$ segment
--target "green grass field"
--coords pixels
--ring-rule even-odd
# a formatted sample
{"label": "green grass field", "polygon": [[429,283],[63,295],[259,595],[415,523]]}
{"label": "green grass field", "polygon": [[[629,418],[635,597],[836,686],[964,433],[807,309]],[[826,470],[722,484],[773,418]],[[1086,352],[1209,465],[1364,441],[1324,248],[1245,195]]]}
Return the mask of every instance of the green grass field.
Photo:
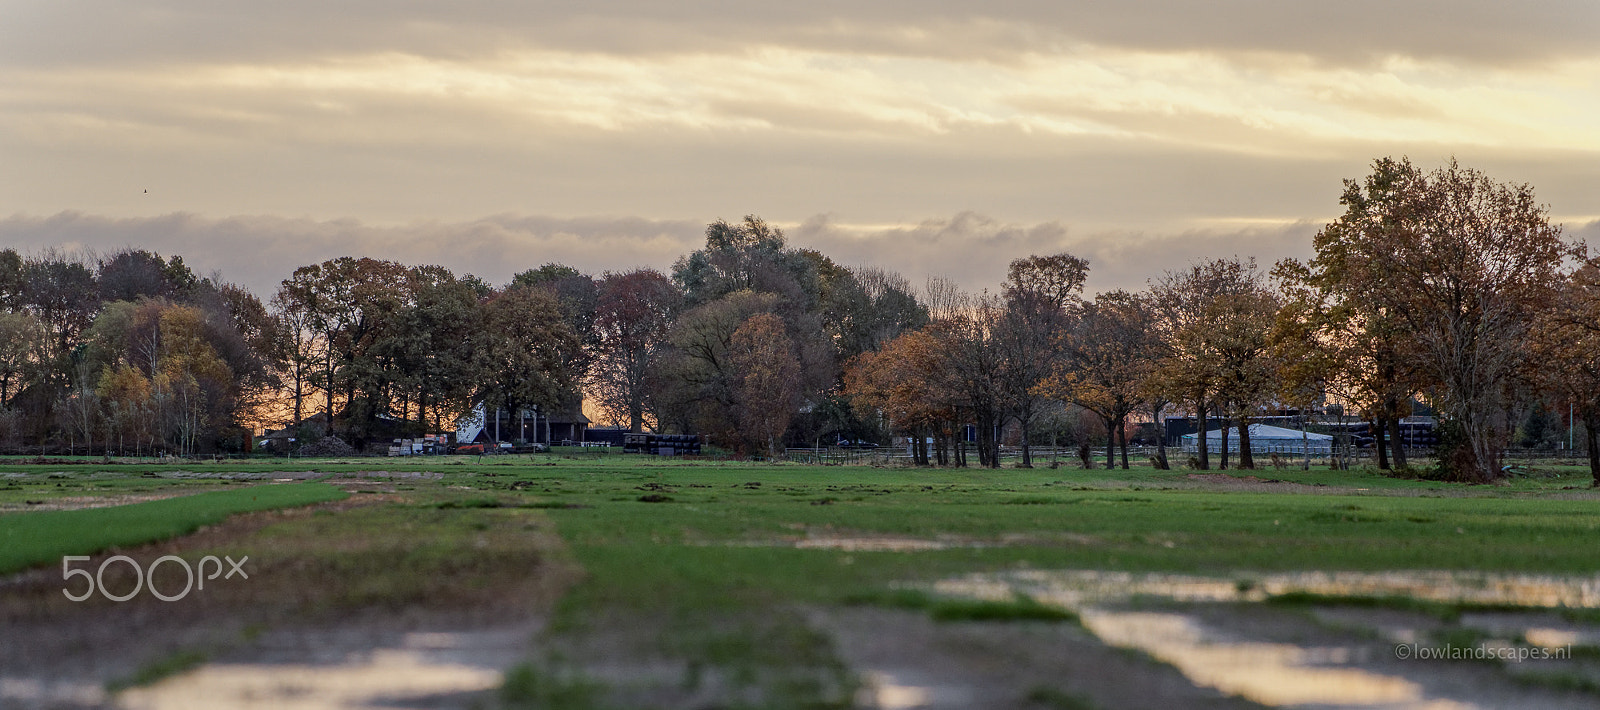
{"label": "green grass field", "polygon": [[251,485],[230,490],[205,492],[143,503],[77,510],[57,510],[0,515],[0,575],[35,566],[56,563],[65,555],[87,555],[110,547],[133,545],[172,538],[193,532],[201,526],[217,523],[236,513],[306,505],[345,497],[344,491],[322,483]]}
{"label": "green grass field", "polygon": [[[309,504],[356,492],[367,483],[243,485],[224,479],[293,470],[382,481],[398,500],[267,528],[257,541],[270,541],[360,538],[419,522],[448,533],[434,554],[373,566],[351,558],[336,558],[342,570],[326,595],[347,607],[402,607],[448,593],[399,580],[453,568],[477,528],[506,515],[554,530],[582,577],[560,597],[546,635],[567,660],[538,659],[512,675],[506,703],[545,702],[568,689],[590,700],[602,693],[582,673],[584,640],[626,634],[633,655],[670,658],[695,670],[685,685],[707,673],[756,688],[766,707],[845,707],[855,681],[805,611],[861,605],[922,609],[936,619],[1067,621],[1077,618],[1023,599],[1001,604],[937,600],[915,590],[955,576],[1035,570],[1082,570],[1177,573],[1243,579],[1273,572],[1431,570],[1593,577],[1600,569],[1591,542],[1600,531],[1600,497],[1589,491],[1587,469],[1541,465],[1542,475],[1517,478],[1498,486],[1471,486],[1387,477],[1371,471],[1276,470],[1193,476],[1191,471],[1050,469],[954,470],[697,462],[559,453],[500,458],[259,462],[191,465],[45,466],[0,463],[0,503],[193,488],[195,496],[91,510],[0,513],[0,572],[53,563],[61,556],[177,535],[235,512]],[[401,477],[408,470],[438,473],[436,478]],[[476,571],[450,583],[470,585]]]}

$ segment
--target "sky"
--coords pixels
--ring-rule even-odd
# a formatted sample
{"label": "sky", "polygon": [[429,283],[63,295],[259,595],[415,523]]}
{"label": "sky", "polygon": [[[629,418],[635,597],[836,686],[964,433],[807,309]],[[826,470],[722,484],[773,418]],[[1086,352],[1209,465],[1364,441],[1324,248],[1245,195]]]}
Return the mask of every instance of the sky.
{"label": "sky", "polygon": [[1529,183],[1570,236],[1600,244],[1600,2],[1567,0],[1518,4],[1477,0],[1220,1],[876,2],[538,2],[338,0],[5,0],[0,3],[0,246],[110,251],[130,245],[183,256],[192,267],[269,294],[295,267],[346,254],[443,265],[496,282],[552,260],[593,272],[660,267],[702,244],[706,222],[758,214],[843,265],[878,264],[920,281],[942,275],[973,289],[996,287],[1012,258],[1067,250],[1091,260],[1090,291],[1140,287],[1163,271],[1216,256],[1307,257],[1314,232],[1340,213],[1341,180],[1362,178],[1376,157],[1405,155],[1427,169],[1454,158],[1503,182]]}

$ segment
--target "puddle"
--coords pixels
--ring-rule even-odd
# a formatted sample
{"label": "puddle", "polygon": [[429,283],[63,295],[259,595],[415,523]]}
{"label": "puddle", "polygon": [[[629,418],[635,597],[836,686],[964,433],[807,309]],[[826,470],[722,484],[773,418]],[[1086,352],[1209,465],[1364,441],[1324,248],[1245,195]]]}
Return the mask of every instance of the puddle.
{"label": "puddle", "polygon": [[[1381,640],[1353,640],[1291,615],[1271,618],[1251,616],[1249,608],[1215,608],[1204,616],[1179,610],[1154,612],[1128,608],[1134,597],[1163,598],[1182,603],[1257,602],[1274,595],[1296,592],[1330,595],[1403,596],[1436,601],[1559,607],[1600,607],[1600,578],[1423,571],[1371,573],[1311,572],[1256,575],[1234,579],[1196,576],[1086,571],[1025,570],[996,575],[975,575],[936,582],[933,590],[944,595],[1007,601],[1019,593],[1078,612],[1084,627],[1108,645],[1135,649],[1178,669],[1193,683],[1274,707],[1338,707],[1419,710],[1458,710],[1483,707],[1525,707],[1527,691],[1502,678],[1504,689],[1494,690],[1495,678],[1475,677],[1473,689],[1460,683],[1490,667],[1465,663],[1403,663],[1388,644],[1425,642],[1435,620],[1416,620],[1417,614],[1384,609],[1362,609],[1335,616],[1344,625],[1378,630]],[[1594,643],[1600,632],[1563,625],[1552,613],[1464,615],[1460,625],[1526,639],[1529,644],[1551,648]],[[1303,639],[1338,639],[1323,643]]]}
{"label": "puddle", "polygon": [[1034,535],[1007,535],[994,539],[980,539],[946,536],[931,538],[884,535],[850,535],[810,532],[804,537],[788,537],[717,543],[729,546],[748,547],[791,547],[799,549],[820,549],[853,552],[914,552],[959,549],[974,549],[1016,546],[1065,545],[1094,545],[1098,541],[1089,536],[1064,534],[1045,537]]}
{"label": "puddle", "polygon": [[969,708],[979,705],[970,689],[938,682],[938,678],[928,678],[928,674],[914,670],[899,670],[891,671],[870,669],[862,673],[863,686],[854,699],[857,707],[879,710],[941,710],[945,708]]}
{"label": "puddle", "polygon": [[[500,686],[503,668],[517,657],[527,633],[478,632],[470,633],[408,633],[400,646],[348,653],[335,662],[324,658],[327,650],[306,652],[301,662],[253,663],[212,663],[146,688],[129,689],[118,697],[119,706],[131,710],[177,710],[221,708],[282,708],[288,710],[328,710],[417,707],[420,699],[489,690]],[[269,649],[269,656],[294,655],[301,644],[317,644],[317,640],[300,639],[288,648]]]}
{"label": "puddle", "polygon": [[91,683],[66,681],[46,681],[29,678],[0,678],[0,707],[98,707],[106,702],[106,693],[100,685]]}
{"label": "puddle", "polygon": [[809,538],[795,541],[793,547],[800,549],[824,549],[867,552],[874,551],[900,552],[950,549],[956,547],[978,547],[977,543],[964,543],[914,538],[879,538],[873,537],[851,538],[842,537],[838,538]]}
{"label": "puddle", "polygon": [[1353,650],[1342,647],[1304,647],[1288,644],[1224,640],[1183,614],[1084,610],[1081,614],[1085,627],[1110,645],[1137,649],[1173,666],[1197,684],[1273,706],[1319,705],[1350,706],[1377,706],[1397,710],[1459,710],[1477,706],[1442,699],[1427,700],[1422,686],[1405,678],[1376,673],[1350,666]]}
{"label": "puddle", "polygon": [[1336,596],[1404,596],[1428,601],[1578,608],[1600,608],[1600,577],[1567,577],[1439,571],[1347,572],[1306,572],[1254,575],[1231,578],[1090,571],[1038,571],[1017,571],[1003,576],[977,576],[940,582],[935,591],[994,599],[1009,599],[1013,590],[1073,608],[1092,603],[1123,600],[1133,596],[1156,596],[1186,602],[1262,601],[1268,597],[1296,592]]}
{"label": "puddle", "polygon": [[856,699],[858,704],[883,710],[901,710],[924,707],[932,700],[932,694],[927,688],[899,684],[894,676],[887,673],[873,671],[864,675],[865,686]]}

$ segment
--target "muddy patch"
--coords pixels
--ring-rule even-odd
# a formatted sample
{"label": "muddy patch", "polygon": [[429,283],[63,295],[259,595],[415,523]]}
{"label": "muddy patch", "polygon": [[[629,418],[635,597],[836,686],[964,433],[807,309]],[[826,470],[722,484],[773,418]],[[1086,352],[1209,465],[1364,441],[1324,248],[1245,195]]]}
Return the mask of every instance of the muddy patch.
{"label": "muddy patch", "polygon": [[1097,544],[1098,540],[1091,536],[1075,534],[1036,535],[1032,534],[1010,534],[992,538],[982,538],[945,535],[930,537],[861,534],[827,530],[809,529],[802,535],[705,544],[740,547],[785,547],[852,552],[918,552],[957,549],[973,549],[1024,546],[1068,546]]}
{"label": "muddy patch", "polygon": [[197,494],[203,491],[174,491],[169,493],[92,496],[76,496],[54,497],[32,502],[0,504],[0,513],[17,512],[75,510],[110,507],[148,502]]}

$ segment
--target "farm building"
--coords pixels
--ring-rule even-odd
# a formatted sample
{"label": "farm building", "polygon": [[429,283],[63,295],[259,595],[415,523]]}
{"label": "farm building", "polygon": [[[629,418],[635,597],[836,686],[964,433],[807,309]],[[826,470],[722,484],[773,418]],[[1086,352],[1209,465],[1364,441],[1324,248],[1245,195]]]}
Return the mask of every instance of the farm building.
{"label": "farm building", "polygon": [[[1325,434],[1309,433],[1298,430],[1257,423],[1249,426],[1251,454],[1287,453],[1296,454],[1327,455],[1331,453],[1334,437]],[[1223,439],[1221,428],[1207,432],[1207,447],[1209,451],[1221,452]],[[1198,448],[1197,434],[1192,433],[1181,436],[1181,447],[1186,452],[1196,452]],[[1229,428],[1227,441],[1228,451],[1237,452],[1240,446],[1237,429]]]}
{"label": "farm building", "polygon": [[581,442],[585,440],[585,433],[591,421],[579,411],[542,413],[532,408],[515,413],[505,410],[496,410],[491,414],[486,414],[485,406],[481,403],[457,422],[456,444],[506,442],[522,442],[548,444],[558,444],[564,441]]}

